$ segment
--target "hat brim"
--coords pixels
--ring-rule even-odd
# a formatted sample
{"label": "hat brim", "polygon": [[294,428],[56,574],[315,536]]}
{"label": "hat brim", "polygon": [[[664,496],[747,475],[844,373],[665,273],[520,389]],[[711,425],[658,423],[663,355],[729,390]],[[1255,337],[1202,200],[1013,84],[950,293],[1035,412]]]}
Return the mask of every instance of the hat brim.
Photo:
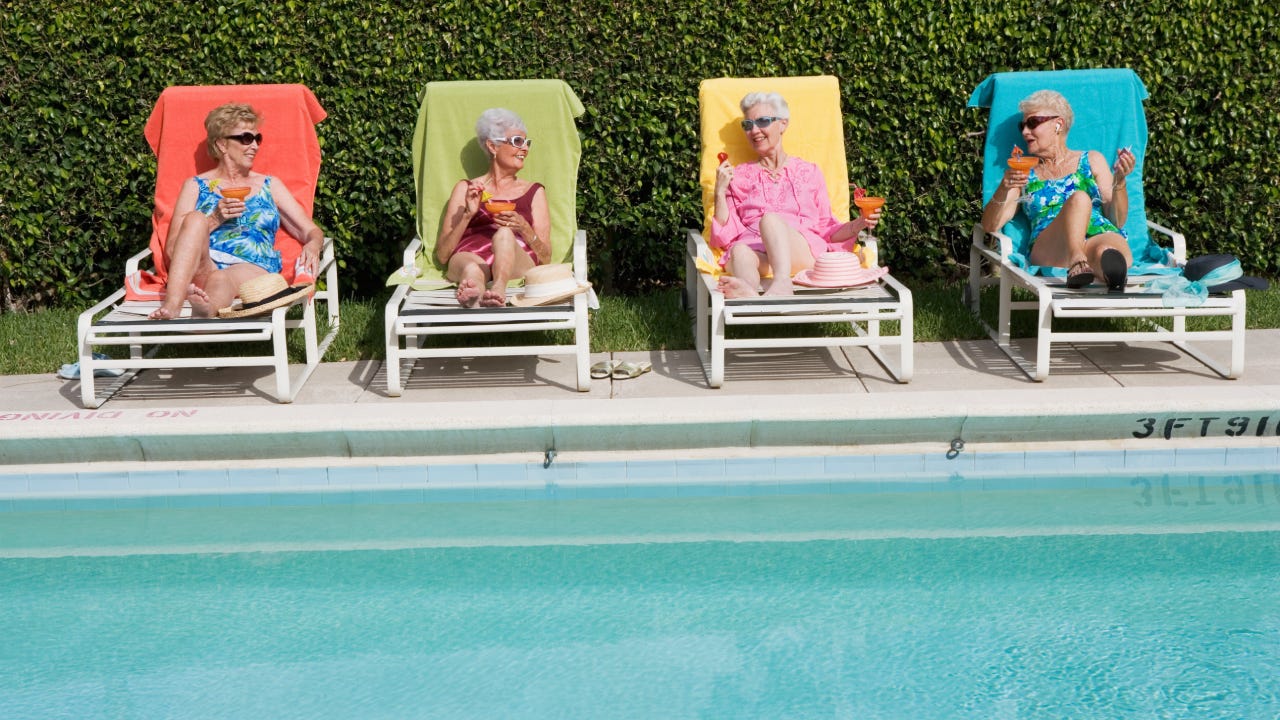
{"label": "hat brim", "polygon": [[577,288],[565,292],[553,295],[528,298],[523,293],[510,297],[509,301],[511,305],[519,307],[528,307],[558,304],[563,302],[576,295],[586,292],[591,286],[590,282],[580,284]]}
{"label": "hat brim", "polygon": [[1224,283],[1208,287],[1208,291],[1212,293],[1225,293],[1240,289],[1251,290],[1268,290],[1271,284],[1266,279],[1252,276],[1243,276],[1234,280]]}
{"label": "hat brim", "polygon": [[218,314],[220,318],[235,318],[252,317],[266,314],[279,307],[290,305],[309,294],[313,286],[308,284],[294,286],[254,303],[235,305],[226,308],[220,309]]}
{"label": "hat brim", "polygon": [[793,283],[808,287],[828,289],[851,288],[865,286],[876,282],[888,273],[888,267],[880,267],[873,269],[866,269],[860,270],[852,276],[825,281],[818,280],[811,277],[811,270],[802,270],[794,276]]}

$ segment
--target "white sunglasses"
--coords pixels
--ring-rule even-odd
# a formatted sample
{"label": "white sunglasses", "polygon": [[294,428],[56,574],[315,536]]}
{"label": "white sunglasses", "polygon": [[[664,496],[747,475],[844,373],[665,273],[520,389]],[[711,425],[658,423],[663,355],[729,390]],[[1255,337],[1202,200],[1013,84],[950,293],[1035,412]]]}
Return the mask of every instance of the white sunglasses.
{"label": "white sunglasses", "polygon": [[491,137],[490,141],[497,143],[503,143],[508,144],[518,149],[526,149],[531,147],[532,140],[524,136],[513,136],[511,137]]}

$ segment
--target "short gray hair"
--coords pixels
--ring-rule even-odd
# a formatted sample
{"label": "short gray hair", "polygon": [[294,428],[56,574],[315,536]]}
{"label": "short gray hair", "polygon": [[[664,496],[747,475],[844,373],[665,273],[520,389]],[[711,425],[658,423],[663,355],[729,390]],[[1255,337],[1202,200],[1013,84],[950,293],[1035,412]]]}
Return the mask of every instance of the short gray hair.
{"label": "short gray hair", "polygon": [[1019,102],[1018,109],[1024,116],[1039,110],[1044,110],[1060,117],[1063,121],[1065,129],[1070,129],[1074,121],[1074,113],[1069,103],[1062,94],[1052,90],[1045,89],[1034,92]]}
{"label": "short gray hair", "polygon": [[486,141],[506,136],[507,131],[514,130],[522,131],[527,135],[528,131],[522,119],[515,113],[504,108],[492,108],[484,111],[480,116],[475,126],[476,135],[481,147],[485,148]]}
{"label": "short gray hair", "polygon": [[789,119],[789,107],[782,95],[776,92],[752,92],[743,97],[740,103],[741,110],[744,114],[757,105],[766,104],[772,107],[776,116]]}

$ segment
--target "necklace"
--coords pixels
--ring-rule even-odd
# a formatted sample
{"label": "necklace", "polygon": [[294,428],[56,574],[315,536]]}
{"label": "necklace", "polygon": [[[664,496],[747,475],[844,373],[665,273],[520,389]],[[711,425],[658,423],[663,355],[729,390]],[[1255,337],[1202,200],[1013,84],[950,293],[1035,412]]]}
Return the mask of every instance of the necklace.
{"label": "necklace", "polygon": [[771,181],[778,182],[787,160],[788,156],[782,154],[776,162],[776,166],[771,168],[765,164],[764,158],[760,161],[759,165],[763,171],[767,174]]}
{"label": "necklace", "polygon": [[1056,158],[1052,159],[1045,159],[1043,163],[1044,169],[1049,171],[1049,174],[1056,175],[1060,173],[1060,167],[1063,162],[1067,160],[1073,155],[1072,151],[1064,150],[1064,152]]}

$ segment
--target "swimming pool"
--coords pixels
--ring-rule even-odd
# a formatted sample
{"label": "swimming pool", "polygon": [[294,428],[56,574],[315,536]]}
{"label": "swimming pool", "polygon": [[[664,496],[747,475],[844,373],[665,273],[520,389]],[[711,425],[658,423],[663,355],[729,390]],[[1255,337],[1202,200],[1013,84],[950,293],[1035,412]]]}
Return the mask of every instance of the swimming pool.
{"label": "swimming pool", "polygon": [[884,718],[1165,717],[1273,717],[1280,705],[1280,476],[1261,473],[1139,475],[1104,487],[1047,487],[1003,482],[999,491],[898,492],[830,485],[831,492],[780,496],[215,508],[6,513],[0,526],[0,717],[404,718],[421,717],[831,717]]}

